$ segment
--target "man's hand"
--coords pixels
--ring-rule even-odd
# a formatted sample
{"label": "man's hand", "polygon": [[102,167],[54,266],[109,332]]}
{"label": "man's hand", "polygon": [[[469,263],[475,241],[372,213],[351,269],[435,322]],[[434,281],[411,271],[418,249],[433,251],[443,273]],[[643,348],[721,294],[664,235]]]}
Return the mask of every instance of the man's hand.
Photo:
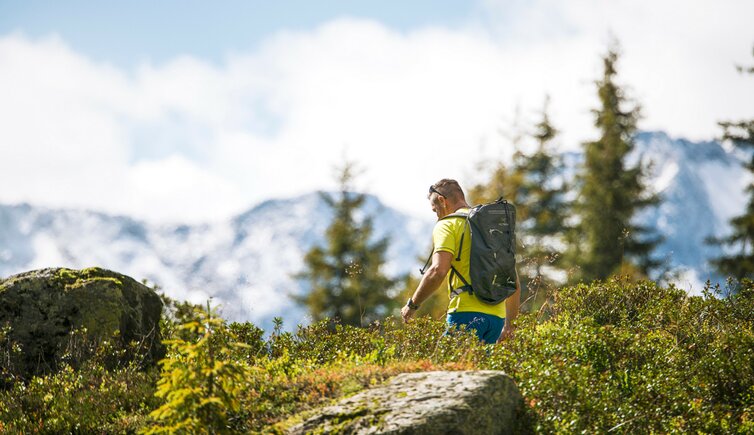
{"label": "man's hand", "polygon": [[416,310],[412,309],[406,305],[402,307],[401,314],[404,323],[408,323],[411,318],[413,317],[416,312]]}
{"label": "man's hand", "polygon": [[434,291],[438,289],[450,269],[452,258],[452,253],[445,251],[439,251],[433,253],[431,266],[427,269],[411,299],[415,304],[415,309],[410,308],[407,303],[401,310],[401,315],[404,322],[408,322],[415,315],[420,303],[430,297]]}

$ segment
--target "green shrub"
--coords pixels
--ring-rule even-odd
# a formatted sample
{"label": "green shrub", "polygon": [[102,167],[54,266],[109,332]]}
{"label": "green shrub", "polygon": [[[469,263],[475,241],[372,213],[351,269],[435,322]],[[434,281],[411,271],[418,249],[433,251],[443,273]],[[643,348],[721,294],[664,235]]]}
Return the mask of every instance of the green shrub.
{"label": "green shrub", "polygon": [[516,338],[495,349],[483,366],[504,370],[514,376],[535,418],[536,430],[546,433],[604,432],[619,433],[751,432],[754,406],[754,340],[751,317],[752,309],[751,285],[730,298],[716,299],[709,293],[704,297],[690,297],[674,287],[662,288],[651,282],[632,283],[626,280],[617,279],[564,289],[554,295],[553,316],[540,324],[532,315],[522,316]]}
{"label": "green shrub", "polygon": [[234,341],[214,339],[216,333],[229,335],[222,320],[202,310],[197,309],[195,319],[181,325],[177,330],[186,334],[190,339],[182,338],[180,333],[177,338],[165,341],[169,348],[167,357],[161,362],[162,372],[155,395],[165,401],[161,406],[150,413],[151,423],[142,432],[146,434],[179,433],[230,433],[229,415],[240,410],[240,395],[244,388],[246,364],[233,358],[233,351],[245,346]]}
{"label": "green shrub", "polygon": [[0,433],[16,433],[20,434],[37,433],[55,434],[64,433],[133,433],[144,424],[147,414],[159,404],[154,396],[157,374],[155,369],[145,371],[134,364],[113,370],[105,370],[103,364],[92,361],[75,370],[70,366],[65,366],[57,373],[31,379],[28,383],[18,382],[10,390],[0,391]]}
{"label": "green shrub", "polygon": [[[445,336],[445,322],[420,317],[407,325],[392,317],[363,329],[326,320],[285,333],[279,320],[270,335],[250,323],[226,323],[187,303],[163,320],[170,350],[160,372],[136,364],[117,364],[123,351],[99,342],[96,348],[71,346],[72,363],[77,352],[95,349],[98,356],[79,367],[70,364],[58,374],[16,383],[0,393],[0,433],[103,433],[168,432],[182,428],[187,432],[250,433],[283,431],[296,415],[383,381],[396,374],[408,371],[486,369],[504,370],[512,376],[525,397],[527,422],[535,433],[754,433],[754,284],[744,280],[736,293],[718,298],[708,289],[704,296],[691,297],[671,286],[664,288],[653,283],[618,279],[557,290],[550,297],[545,320],[536,314],[521,314],[515,337],[499,346],[485,346],[467,331]],[[0,356],[15,349],[0,337]]]}

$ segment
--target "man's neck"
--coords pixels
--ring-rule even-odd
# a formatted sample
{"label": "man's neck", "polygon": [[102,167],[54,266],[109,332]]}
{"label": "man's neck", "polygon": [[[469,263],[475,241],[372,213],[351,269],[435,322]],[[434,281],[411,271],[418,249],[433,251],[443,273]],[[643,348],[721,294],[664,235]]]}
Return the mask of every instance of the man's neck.
{"label": "man's neck", "polygon": [[462,203],[453,208],[452,208],[454,213],[461,209],[466,208],[470,208],[470,207],[466,202]]}
{"label": "man's neck", "polygon": [[470,207],[467,203],[463,202],[459,203],[457,203],[447,208],[451,212],[447,214],[450,214],[455,213],[459,210],[465,208],[470,208]]}

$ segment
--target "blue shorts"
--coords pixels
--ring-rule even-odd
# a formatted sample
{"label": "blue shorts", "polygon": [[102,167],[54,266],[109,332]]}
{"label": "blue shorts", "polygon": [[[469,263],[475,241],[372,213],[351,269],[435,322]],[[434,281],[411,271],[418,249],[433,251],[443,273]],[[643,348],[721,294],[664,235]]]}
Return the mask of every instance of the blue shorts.
{"label": "blue shorts", "polygon": [[500,336],[505,322],[504,318],[488,314],[476,312],[455,312],[447,314],[447,320],[448,328],[446,331],[446,335],[452,330],[457,328],[461,325],[466,325],[467,330],[473,329],[479,339],[487,344],[495,344]]}

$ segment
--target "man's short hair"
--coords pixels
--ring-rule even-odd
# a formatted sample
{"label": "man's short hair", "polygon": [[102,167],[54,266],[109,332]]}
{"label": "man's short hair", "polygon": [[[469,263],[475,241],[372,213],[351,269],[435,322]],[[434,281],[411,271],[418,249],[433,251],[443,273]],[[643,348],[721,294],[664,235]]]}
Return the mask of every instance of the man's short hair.
{"label": "man's short hair", "polygon": [[465,200],[465,196],[463,191],[459,184],[456,180],[450,179],[442,179],[431,186],[429,197],[433,191],[439,194],[452,201]]}

